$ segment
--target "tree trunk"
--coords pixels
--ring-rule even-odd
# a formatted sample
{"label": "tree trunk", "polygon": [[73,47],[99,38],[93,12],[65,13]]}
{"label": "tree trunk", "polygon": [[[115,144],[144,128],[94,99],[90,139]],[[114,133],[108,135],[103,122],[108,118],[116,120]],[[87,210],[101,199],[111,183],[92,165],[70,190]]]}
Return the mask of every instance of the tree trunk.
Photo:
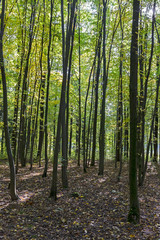
{"label": "tree trunk", "polygon": [[116,159],[120,161],[119,171],[118,175],[117,180],[120,181],[120,178],[122,170],[122,145],[123,125],[123,91],[122,85],[123,69],[123,54],[124,50],[123,43],[123,30],[124,24],[122,22],[122,15],[121,6],[118,0],[119,6],[120,18],[121,36],[121,41],[120,58],[119,76],[119,88],[118,95],[119,93],[118,104],[118,124],[117,122],[118,127],[117,140],[117,144],[116,149],[118,149],[117,156],[118,154],[119,159]]}
{"label": "tree trunk", "polygon": [[43,59],[44,37],[45,20],[46,16],[45,1],[46,0],[43,0],[43,9],[44,13],[43,18],[43,29],[42,34],[41,47],[40,62],[41,80],[40,89],[41,89],[40,106],[40,112],[39,129],[39,141],[38,148],[37,157],[39,161],[39,166],[41,166],[41,155],[43,142],[44,136],[44,115],[45,111],[44,106],[45,85],[45,81],[46,77],[43,73]]}
{"label": "tree trunk", "polygon": [[105,52],[106,40],[105,41],[106,35],[106,1],[104,0],[103,15],[103,90],[102,99],[101,112],[100,127],[99,146],[99,170],[98,175],[103,175],[104,169],[104,164],[105,146],[105,109],[106,91],[108,80],[108,76],[110,63],[112,47],[115,34],[119,23],[116,25],[117,18],[117,14],[114,23],[114,27],[113,29],[111,42],[109,50],[108,60],[107,65],[107,70],[106,67],[106,56]]}
{"label": "tree trunk", "polygon": [[153,161],[156,162],[158,161],[158,103],[157,105],[155,117],[154,132],[154,156]]}
{"label": "tree trunk", "polygon": [[[90,73],[88,82],[88,86],[85,100],[84,114],[83,123],[83,135],[82,139],[83,143],[83,170],[85,174],[86,171],[87,163],[86,148],[86,120],[87,106],[87,102],[89,93],[90,85],[92,74],[93,70],[94,71],[96,60],[97,52],[97,48],[95,54],[95,55],[92,67]],[[89,137],[89,135],[87,135],[87,140]]]}
{"label": "tree trunk", "polygon": [[32,1],[31,6],[31,10],[32,8],[31,14],[29,32],[29,42],[28,51],[25,64],[23,80],[22,87],[21,107],[20,118],[20,127],[19,131],[18,150],[18,158],[19,158],[21,162],[21,166],[23,167],[26,165],[25,156],[26,135],[26,131],[24,131],[26,122],[26,108],[28,92],[27,91],[28,88],[27,79],[29,67],[29,62],[32,44],[34,36],[34,29],[35,19],[36,9],[35,0],[34,3]]}
{"label": "tree trunk", "polygon": [[148,70],[147,70],[145,79],[144,94],[142,104],[142,117],[141,115],[142,121],[142,127],[141,144],[141,154],[140,152],[141,160],[141,172],[139,174],[139,185],[140,187],[143,183],[144,174],[145,170],[144,155],[144,149],[145,131],[145,118],[146,106],[148,91],[148,82],[150,74],[152,61],[153,56],[154,44],[154,35],[155,17],[155,13],[156,1],[154,1],[153,7],[152,24],[152,41],[150,54]]}
{"label": "tree trunk", "polygon": [[47,63],[47,82],[46,97],[45,114],[45,122],[44,126],[45,140],[45,164],[44,171],[42,175],[42,177],[46,177],[47,176],[48,164],[48,149],[47,151],[48,145],[48,132],[47,128],[48,118],[48,108],[49,92],[50,75],[51,70],[50,55],[51,44],[52,32],[52,26],[53,4],[53,0],[51,0],[50,18],[49,31],[49,39],[48,46]]}
{"label": "tree trunk", "polygon": [[140,219],[139,201],[138,198],[137,177],[137,165],[136,161],[137,157],[137,148],[136,150],[137,144],[137,83],[138,61],[138,30],[139,8],[139,2],[138,0],[134,0],[133,3],[133,10],[132,31],[131,49],[130,64],[130,153],[129,172],[129,176],[130,198],[130,208],[128,216],[128,220],[129,222],[138,223]]}
{"label": "tree trunk", "polygon": [[95,159],[96,147],[96,143],[97,127],[97,123],[98,107],[98,92],[99,82],[101,61],[101,50],[102,34],[102,26],[99,34],[98,45],[97,55],[98,57],[97,69],[95,83],[95,99],[94,114],[94,118],[93,122],[94,120],[93,129],[93,142],[92,153],[91,166],[94,166],[95,164]]}
{"label": "tree trunk", "polygon": [[[71,75],[72,59],[73,48],[74,42],[74,36],[76,21],[76,15],[74,18],[74,22],[73,26],[72,33],[71,48],[69,58],[69,67],[68,71],[67,88],[67,104],[66,109],[67,107],[66,114],[66,141],[67,155],[68,153],[68,144],[69,132],[68,128],[69,130],[68,124],[69,126],[69,99],[70,101],[69,97],[70,81]],[[73,118],[71,117],[70,131],[70,135],[69,150],[69,157],[71,154],[71,147],[72,131],[72,124]],[[67,158],[67,165],[68,163],[68,156]],[[70,110],[73,111],[73,108]]]}
{"label": "tree trunk", "polygon": [[67,165],[66,138],[66,130],[65,123],[66,125],[65,112],[65,103],[66,91],[67,71],[68,63],[70,47],[70,42],[72,34],[72,27],[75,14],[75,9],[77,0],[73,0],[73,2],[71,8],[71,13],[69,25],[69,29],[66,36],[66,42],[65,39],[64,25],[63,4],[63,0],[61,0],[61,11],[62,31],[62,49],[63,65],[63,78],[61,92],[61,96],[59,110],[57,126],[57,131],[55,147],[54,154],[53,168],[52,183],[51,188],[50,197],[53,197],[56,201],[57,197],[57,175],[58,161],[58,157],[60,138],[61,128],[62,126],[62,180],[63,188],[64,188],[68,187],[67,170]]}
{"label": "tree trunk", "polygon": [[158,68],[157,74],[158,72],[157,77],[157,83],[156,96],[154,109],[152,119],[150,131],[149,140],[147,146],[146,158],[143,172],[142,177],[141,186],[143,185],[146,173],[147,167],[149,156],[149,151],[151,143],[152,136],[153,134],[154,124],[157,112],[158,105],[159,89],[160,84],[160,80],[159,65],[160,67],[159,61],[159,57],[158,55],[157,64],[157,70]]}
{"label": "tree trunk", "polygon": [[73,109],[71,106],[71,112],[70,125],[70,130],[69,143],[69,157],[71,157],[72,147],[72,132],[73,120],[73,116],[72,118],[73,113]]}
{"label": "tree trunk", "polygon": [[8,111],[7,94],[6,77],[5,70],[3,54],[3,43],[4,25],[5,7],[5,0],[2,0],[1,22],[0,35],[0,66],[2,79],[3,89],[3,116],[4,126],[6,145],[8,158],[9,162],[10,172],[10,191],[11,199],[13,200],[17,200],[18,198],[18,196],[16,192],[16,176],[15,172],[14,161],[11,149],[10,138],[9,134],[8,121]]}

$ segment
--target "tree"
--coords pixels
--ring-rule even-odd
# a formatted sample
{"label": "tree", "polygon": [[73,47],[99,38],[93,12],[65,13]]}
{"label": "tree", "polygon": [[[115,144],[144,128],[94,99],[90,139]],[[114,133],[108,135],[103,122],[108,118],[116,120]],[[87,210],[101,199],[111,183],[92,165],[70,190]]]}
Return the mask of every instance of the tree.
{"label": "tree", "polygon": [[39,142],[38,146],[37,157],[39,160],[39,167],[41,164],[41,158],[42,148],[44,136],[44,99],[45,81],[46,77],[43,72],[43,61],[44,43],[44,33],[46,13],[45,4],[45,0],[43,0],[43,9],[44,13],[43,20],[43,26],[42,35],[41,46],[40,63],[41,78],[40,89],[41,96],[40,97],[40,112],[39,129]]}
{"label": "tree", "polygon": [[120,59],[119,74],[118,91],[118,97],[117,114],[117,131],[116,148],[116,162],[119,161],[120,163],[119,171],[118,176],[118,181],[120,181],[120,179],[122,168],[122,145],[123,123],[123,90],[122,86],[123,70],[123,53],[124,49],[123,48],[124,30],[124,24],[122,21],[122,12],[120,3],[118,0],[119,6],[120,20],[121,36],[121,40],[120,55]]}
{"label": "tree", "polygon": [[49,93],[50,80],[51,66],[51,61],[50,54],[51,48],[52,32],[52,27],[53,11],[53,4],[54,4],[53,0],[51,0],[50,16],[49,31],[48,47],[47,58],[47,85],[46,94],[45,117],[44,129],[45,135],[45,166],[44,171],[42,177],[46,177],[47,176],[48,162],[48,130],[47,126],[48,122],[48,109]]}
{"label": "tree", "polygon": [[130,151],[129,172],[129,176],[130,198],[130,208],[129,212],[128,217],[129,222],[138,223],[140,219],[139,201],[138,199],[137,178],[137,86],[138,64],[138,31],[139,9],[139,2],[138,0],[134,0],[133,3],[133,9],[132,30],[131,48],[130,59]]}
{"label": "tree", "polygon": [[92,153],[91,166],[94,166],[95,164],[95,159],[96,147],[96,143],[97,127],[97,123],[98,107],[98,98],[99,82],[101,66],[101,51],[102,35],[102,27],[100,27],[99,34],[98,44],[97,57],[98,58],[97,61],[98,61],[97,64],[96,74],[95,81],[95,102],[94,111],[93,128],[93,140]]}
{"label": "tree", "polygon": [[66,125],[65,112],[65,102],[66,92],[67,74],[67,70],[69,57],[70,43],[71,38],[73,29],[73,24],[75,15],[75,11],[77,0],[73,0],[73,1],[71,5],[71,11],[69,21],[69,28],[66,34],[66,40],[65,38],[64,19],[63,0],[61,0],[61,12],[62,32],[62,47],[63,77],[62,85],[61,90],[61,96],[59,110],[57,126],[57,131],[55,147],[54,154],[53,168],[52,183],[51,188],[50,197],[53,197],[56,201],[57,197],[57,177],[58,157],[60,138],[61,128],[62,130],[62,183],[64,188],[68,188],[67,169],[67,162],[66,133],[66,128],[65,123]]}
{"label": "tree", "polygon": [[6,145],[9,163],[10,171],[10,191],[11,199],[13,200],[17,200],[18,198],[18,196],[16,192],[16,176],[15,172],[14,161],[11,149],[10,138],[8,124],[8,110],[7,95],[7,91],[6,78],[4,62],[3,53],[3,44],[4,26],[5,7],[5,0],[2,0],[1,22],[0,35],[0,65],[2,78],[3,92],[3,116],[4,126]]}

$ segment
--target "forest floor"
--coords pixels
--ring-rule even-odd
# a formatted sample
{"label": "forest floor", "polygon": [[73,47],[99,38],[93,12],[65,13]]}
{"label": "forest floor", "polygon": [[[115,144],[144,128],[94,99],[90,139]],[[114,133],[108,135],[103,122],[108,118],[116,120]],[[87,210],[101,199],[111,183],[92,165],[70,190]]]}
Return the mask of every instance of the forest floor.
{"label": "forest floor", "polygon": [[97,175],[98,170],[97,166],[88,168],[86,173],[84,174],[81,167],[77,167],[74,162],[70,163],[68,168],[69,186],[69,190],[63,190],[61,186],[61,171],[59,167],[58,176],[58,198],[56,202],[49,197],[50,189],[51,185],[52,167],[50,166],[46,179],[41,177],[43,170],[35,165],[32,171],[29,171],[28,167],[24,168],[20,168],[17,177],[17,190],[20,200],[12,202],[7,188],[9,181],[9,172],[8,165],[0,160],[0,239],[19,240],[35,239],[38,240],[58,240],[101,239],[119,239],[123,240],[128,239],[137,239],[160,240],[160,178],[155,166],[150,164],[147,173],[146,179],[143,187],[139,188],[139,195],[141,219],[139,224],[134,225],[127,222],[127,216],[129,208],[128,168],[126,163],[123,169],[120,183],[116,179],[118,170],[115,170],[113,161],[106,161],[104,176],[102,177]]}

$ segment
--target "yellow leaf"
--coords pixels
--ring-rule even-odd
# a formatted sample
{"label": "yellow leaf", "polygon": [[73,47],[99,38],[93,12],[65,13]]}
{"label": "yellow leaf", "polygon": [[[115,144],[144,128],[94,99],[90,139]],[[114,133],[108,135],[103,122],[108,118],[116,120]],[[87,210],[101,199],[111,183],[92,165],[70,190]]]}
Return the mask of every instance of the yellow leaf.
{"label": "yellow leaf", "polygon": [[62,218],[61,219],[62,223],[65,223],[66,221],[66,219]]}

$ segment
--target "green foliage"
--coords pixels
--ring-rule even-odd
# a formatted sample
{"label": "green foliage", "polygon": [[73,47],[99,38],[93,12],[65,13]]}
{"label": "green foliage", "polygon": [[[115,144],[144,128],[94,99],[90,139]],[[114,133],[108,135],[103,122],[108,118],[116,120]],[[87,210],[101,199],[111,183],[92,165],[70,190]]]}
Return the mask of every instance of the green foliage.
{"label": "green foliage", "polygon": [[[13,125],[15,89],[18,83],[19,76],[21,70],[21,82],[19,92],[19,114],[21,105],[22,81],[24,73],[29,44],[30,29],[30,25],[32,9],[32,1],[19,0],[17,1],[7,1],[5,20],[4,49],[4,54],[8,92],[8,108],[10,124]],[[73,143],[75,143],[76,131],[76,118],[78,115],[78,89],[79,67],[79,35],[78,26],[80,26],[81,64],[81,108],[83,117],[84,104],[86,95],[86,91],[88,84],[88,80],[94,58],[97,41],[102,22],[103,1],[91,0],[90,1],[82,0],[80,8],[80,21],[77,15],[77,21],[74,40],[72,63],[70,91],[70,105],[73,109]],[[34,108],[33,113],[35,114],[38,99],[41,77],[40,61],[42,44],[43,24],[44,26],[42,64],[43,73],[47,80],[47,62],[50,15],[50,1],[46,0],[44,9],[44,2],[41,0],[36,5],[35,25],[33,31],[34,36],[32,44],[30,60],[28,65],[29,69],[27,79],[28,84],[27,101],[27,114],[30,115],[31,101],[34,92],[35,95],[33,104]],[[50,84],[48,122],[49,129],[52,131],[54,121],[57,121],[58,111],[60,99],[62,78],[62,43],[61,22],[60,1],[55,1],[53,10],[51,52],[50,54],[51,62],[51,69]],[[108,76],[108,82],[106,96],[106,139],[107,141],[106,148],[113,150],[110,146],[112,138],[116,129],[116,115],[117,109],[120,53],[121,41],[121,28],[119,23],[114,37]],[[131,35],[132,13],[132,1],[122,1],[120,5],[122,13],[121,19],[123,24],[124,32],[123,46],[124,50],[123,55],[123,102],[124,108],[128,107],[129,94],[130,48]],[[141,30],[143,47],[146,46],[145,55],[145,63],[147,68],[150,55],[151,41],[151,30],[153,1],[143,1],[142,6],[142,15],[143,27]],[[160,52],[160,47],[158,44],[157,34],[155,30],[155,44],[153,62],[148,87],[148,96],[146,112],[146,122],[150,122],[152,110],[154,105],[157,69],[156,64],[156,57]],[[108,56],[114,23],[116,16],[118,25],[120,16],[118,1],[109,1],[107,8],[106,31],[106,61],[108,61]],[[87,108],[87,123],[88,123],[91,101],[93,79],[93,75],[89,92]],[[99,127],[101,101],[102,81],[102,72],[101,70],[99,93],[99,100],[98,129]],[[67,1],[64,1],[64,14],[65,28],[68,16],[68,10]],[[157,31],[160,32],[159,26],[160,16],[157,10],[156,20],[157,24]],[[147,133],[150,124],[146,124],[146,131]],[[137,87],[140,88],[140,80]],[[98,20],[98,12],[100,13]],[[159,3],[157,3],[158,10]],[[95,96],[93,95],[93,101]]]}

